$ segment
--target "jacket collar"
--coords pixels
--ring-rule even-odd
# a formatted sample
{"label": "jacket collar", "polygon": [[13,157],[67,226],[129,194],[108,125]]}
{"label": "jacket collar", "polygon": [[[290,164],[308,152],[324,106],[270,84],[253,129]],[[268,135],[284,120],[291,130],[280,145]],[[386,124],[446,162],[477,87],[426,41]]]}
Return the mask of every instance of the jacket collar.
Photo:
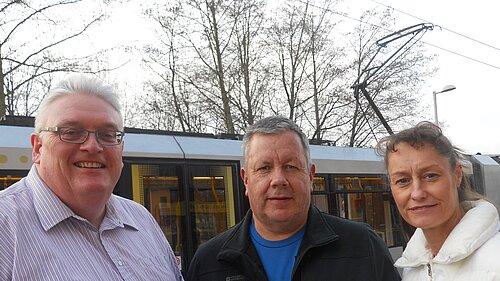
{"label": "jacket collar", "polygon": [[222,246],[218,256],[223,256],[227,252],[234,252],[243,253],[247,251],[250,245],[250,226],[252,219],[252,213],[250,209],[246,214],[243,220],[230,230],[229,237],[226,242]]}
{"label": "jacket collar", "polygon": [[252,218],[252,212],[249,210],[242,221],[229,230],[221,235],[227,234],[228,236],[218,253],[216,259],[219,261],[224,261],[231,264],[251,280],[267,280],[267,278],[255,248],[251,242],[250,235],[250,225]]}
{"label": "jacket collar", "polygon": [[314,247],[321,246],[332,242],[338,239],[339,235],[335,233],[331,226],[327,223],[325,218],[321,212],[317,207],[311,205],[309,209],[308,216],[308,220],[304,237],[305,241],[302,242],[301,249],[305,246],[308,246],[309,248]]}
{"label": "jacket collar", "polygon": [[[267,280],[265,273],[257,252],[250,239],[250,225],[252,218],[252,212],[249,210],[242,221],[227,232],[228,236],[227,240],[222,246],[217,256],[217,260],[222,260],[231,264],[237,268],[248,277],[252,280]],[[298,254],[294,267],[292,275],[294,274],[304,255],[309,249],[330,243],[338,239],[338,236],[327,222],[319,210],[314,206],[310,206],[308,213],[308,220],[306,226],[306,230]]]}
{"label": "jacket collar", "polygon": [[421,229],[417,229],[408,244],[401,258],[396,261],[395,265],[398,267],[415,267],[429,263],[431,261],[438,264],[449,264],[466,258],[498,232],[499,223],[498,222],[499,218],[497,210],[491,203],[483,200],[469,201],[463,203],[467,211],[462,219],[455,227],[449,235],[437,255],[433,259],[431,251],[426,246],[427,242]]}
{"label": "jacket collar", "polygon": [[[327,244],[332,242],[338,239],[338,236],[325,219],[319,210],[314,206],[310,206],[308,213],[308,220],[306,225],[306,229],[302,243],[298,254],[301,255],[311,248]],[[217,257],[219,259],[226,259],[235,258],[235,255],[240,255],[246,252],[249,252],[253,255],[257,255],[255,249],[251,244],[250,233],[250,225],[252,218],[252,212],[249,210],[242,221],[232,229],[227,240],[223,245]]]}

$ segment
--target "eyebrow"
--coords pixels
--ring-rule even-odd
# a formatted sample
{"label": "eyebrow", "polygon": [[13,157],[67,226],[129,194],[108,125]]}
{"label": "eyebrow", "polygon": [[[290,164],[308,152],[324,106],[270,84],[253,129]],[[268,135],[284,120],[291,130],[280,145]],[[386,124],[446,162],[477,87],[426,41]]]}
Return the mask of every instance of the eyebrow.
{"label": "eyebrow", "polygon": [[[425,171],[430,169],[434,167],[436,167],[440,168],[441,166],[437,164],[431,164],[417,169],[417,172]],[[408,173],[406,171],[408,170],[396,170],[396,171],[392,173],[387,173],[390,175],[398,175],[404,174]]]}
{"label": "eyebrow", "polygon": [[[68,127],[81,128],[85,128],[85,126],[82,126],[80,122],[76,121],[68,120],[62,120],[62,121],[58,123],[56,127]],[[104,123],[103,126],[99,126],[99,128],[108,129],[113,129],[118,130],[119,126],[116,124],[111,123],[107,122],[109,123]]]}

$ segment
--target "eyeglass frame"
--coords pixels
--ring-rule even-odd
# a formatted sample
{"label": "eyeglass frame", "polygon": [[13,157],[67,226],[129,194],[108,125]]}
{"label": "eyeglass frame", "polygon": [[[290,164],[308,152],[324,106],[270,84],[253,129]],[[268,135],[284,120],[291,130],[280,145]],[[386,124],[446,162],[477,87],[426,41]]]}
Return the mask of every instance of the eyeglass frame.
{"label": "eyeglass frame", "polygon": [[[120,145],[123,141],[125,133],[122,131],[111,129],[88,130],[83,128],[71,127],[64,127],[66,126],[59,127],[45,127],[40,129],[38,133],[45,132],[52,132],[58,134],[60,140],[67,143],[76,144],[82,144],[86,142],[92,133],[96,135],[96,140],[100,145],[108,147]],[[87,133],[83,139],[78,141],[73,141],[67,140],[62,138],[63,129],[72,129],[80,131],[86,131]],[[115,133],[117,138],[117,143],[112,144],[108,144],[102,143],[99,136],[100,136],[99,132],[104,132],[106,131],[111,131]]]}

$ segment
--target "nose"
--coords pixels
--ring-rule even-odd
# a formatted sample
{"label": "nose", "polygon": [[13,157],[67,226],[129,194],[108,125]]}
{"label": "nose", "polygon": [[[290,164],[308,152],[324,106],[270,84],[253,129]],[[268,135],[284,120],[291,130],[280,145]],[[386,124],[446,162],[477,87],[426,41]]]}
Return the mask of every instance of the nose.
{"label": "nose", "polygon": [[274,168],[271,174],[271,186],[276,187],[281,187],[288,186],[288,182],[284,169],[280,167],[275,167],[277,168]]}
{"label": "nose", "polygon": [[423,181],[418,180],[414,180],[412,184],[411,191],[411,197],[413,200],[417,200],[417,201],[425,199],[427,197],[427,193],[425,189],[424,183],[421,182]]}
{"label": "nose", "polygon": [[82,150],[86,150],[90,152],[99,152],[103,150],[103,146],[98,142],[96,133],[94,132],[90,132],[89,135],[85,141],[85,142],[80,145],[80,149]]}

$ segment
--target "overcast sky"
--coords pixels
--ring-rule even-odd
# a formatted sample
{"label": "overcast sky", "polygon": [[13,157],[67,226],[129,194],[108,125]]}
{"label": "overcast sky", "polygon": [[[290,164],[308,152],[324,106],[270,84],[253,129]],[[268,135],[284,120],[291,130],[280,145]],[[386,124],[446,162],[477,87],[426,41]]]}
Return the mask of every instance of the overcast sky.
{"label": "overcast sky", "polygon": [[[421,91],[423,113],[427,120],[433,121],[434,117],[432,92],[441,90],[448,85],[455,85],[455,90],[437,95],[438,119],[445,133],[455,144],[469,153],[500,154],[500,128],[499,124],[500,91],[497,85],[500,75],[500,37],[498,33],[500,18],[496,14],[500,9],[500,1],[487,0],[465,1],[441,0],[400,1],[392,0],[346,0],[338,9],[353,18],[359,18],[362,10],[377,7],[381,9],[387,6],[394,8],[394,14],[397,18],[395,25],[399,29],[424,22],[433,23],[436,27],[424,35],[422,39],[430,51],[439,55],[436,64],[439,69],[435,77],[428,80]],[[109,36],[109,29],[115,38],[120,37],[129,42],[139,42],[143,37],[137,35],[149,32],[143,22],[138,19],[138,10],[134,2],[122,4],[115,12],[111,25],[104,27],[103,36]],[[132,69],[130,78],[136,78],[140,74]]]}

